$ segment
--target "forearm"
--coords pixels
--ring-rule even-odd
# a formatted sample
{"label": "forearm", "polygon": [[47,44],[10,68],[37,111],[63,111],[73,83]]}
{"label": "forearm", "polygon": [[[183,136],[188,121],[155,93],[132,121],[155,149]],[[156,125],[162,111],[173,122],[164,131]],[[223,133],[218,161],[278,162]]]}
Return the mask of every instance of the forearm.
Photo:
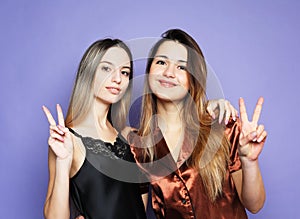
{"label": "forearm", "polygon": [[58,164],[56,164],[56,170],[54,183],[52,192],[50,196],[46,201],[44,209],[44,214],[46,219],[69,219],[70,215],[69,204],[69,168],[67,168],[63,167]]}
{"label": "forearm", "polygon": [[254,161],[250,161],[245,159],[243,160],[241,157],[242,165],[242,191],[241,195],[242,201],[244,205],[249,211],[253,213],[257,213],[263,206],[265,201],[265,191],[263,182],[258,162],[258,160]]}
{"label": "forearm", "polygon": [[144,193],[146,194],[142,194],[142,198],[145,209],[146,210],[147,210],[148,200],[148,193]]}

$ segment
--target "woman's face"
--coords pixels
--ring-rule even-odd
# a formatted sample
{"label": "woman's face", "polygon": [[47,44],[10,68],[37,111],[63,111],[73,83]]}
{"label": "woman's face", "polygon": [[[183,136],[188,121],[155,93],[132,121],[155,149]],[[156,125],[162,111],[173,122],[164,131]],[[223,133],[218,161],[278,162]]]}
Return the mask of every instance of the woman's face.
{"label": "woman's face", "polygon": [[127,53],[124,49],[117,47],[110,47],[106,52],[102,58],[97,68],[94,83],[94,93],[96,98],[104,103],[109,104],[115,103],[121,99],[125,93],[128,87],[129,83],[129,78],[131,70],[130,59]]}
{"label": "woman's face", "polygon": [[187,69],[187,62],[188,58],[187,49],[181,44],[174,41],[164,41],[158,49],[150,68],[149,75],[149,84],[152,91],[155,96],[159,99],[164,101],[168,101],[176,102],[180,101],[185,97],[188,92],[189,88],[189,81]]}

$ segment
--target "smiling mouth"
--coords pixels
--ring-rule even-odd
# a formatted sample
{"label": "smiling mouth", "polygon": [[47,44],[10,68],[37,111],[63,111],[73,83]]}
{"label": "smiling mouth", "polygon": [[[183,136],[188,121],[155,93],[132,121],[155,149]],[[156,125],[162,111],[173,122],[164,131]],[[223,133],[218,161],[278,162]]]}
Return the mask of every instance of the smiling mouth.
{"label": "smiling mouth", "polygon": [[178,85],[177,84],[169,81],[163,80],[158,80],[161,86],[168,88],[174,87]]}
{"label": "smiling mouth", "polygon": [[107,90],[111,93],[115,95],[119,94],[121,91],[121,89],[120,88],[112,87],[106,87]]}

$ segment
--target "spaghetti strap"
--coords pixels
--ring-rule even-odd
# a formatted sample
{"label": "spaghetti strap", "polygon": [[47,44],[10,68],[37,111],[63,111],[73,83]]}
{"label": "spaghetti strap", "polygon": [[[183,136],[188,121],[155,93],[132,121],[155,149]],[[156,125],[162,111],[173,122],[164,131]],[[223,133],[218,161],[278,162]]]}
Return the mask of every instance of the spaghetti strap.
{"label": "spaghetti strap", "polygon": [[72,133],[77,137],[81,138],[82,140],[83,137],[72,129],[73,128],[68,128],[71,133]]}

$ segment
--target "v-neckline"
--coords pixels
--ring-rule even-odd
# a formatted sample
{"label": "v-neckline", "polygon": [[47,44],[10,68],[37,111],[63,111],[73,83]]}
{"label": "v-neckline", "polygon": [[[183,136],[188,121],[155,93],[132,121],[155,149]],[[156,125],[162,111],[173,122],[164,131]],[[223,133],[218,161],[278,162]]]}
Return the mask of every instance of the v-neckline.
{"label": "v-neckline", "polygon": [[157,159],[160,159],[170,154],[170,158],[169,159],[171,163],[179,169],[191,155],[193,151],[194,147],[191,147],[189,143],[187,134],[185,132],[183,138],[183,139],[181,143],[177,159],[177,162],[172,155],[168,146],[165,138],[161,130],[157,124],[156,126],[156,130],[155,135],[156,135],[154,139],[156,139],[155,142],[158,142],[155,145],[157,153]]}

